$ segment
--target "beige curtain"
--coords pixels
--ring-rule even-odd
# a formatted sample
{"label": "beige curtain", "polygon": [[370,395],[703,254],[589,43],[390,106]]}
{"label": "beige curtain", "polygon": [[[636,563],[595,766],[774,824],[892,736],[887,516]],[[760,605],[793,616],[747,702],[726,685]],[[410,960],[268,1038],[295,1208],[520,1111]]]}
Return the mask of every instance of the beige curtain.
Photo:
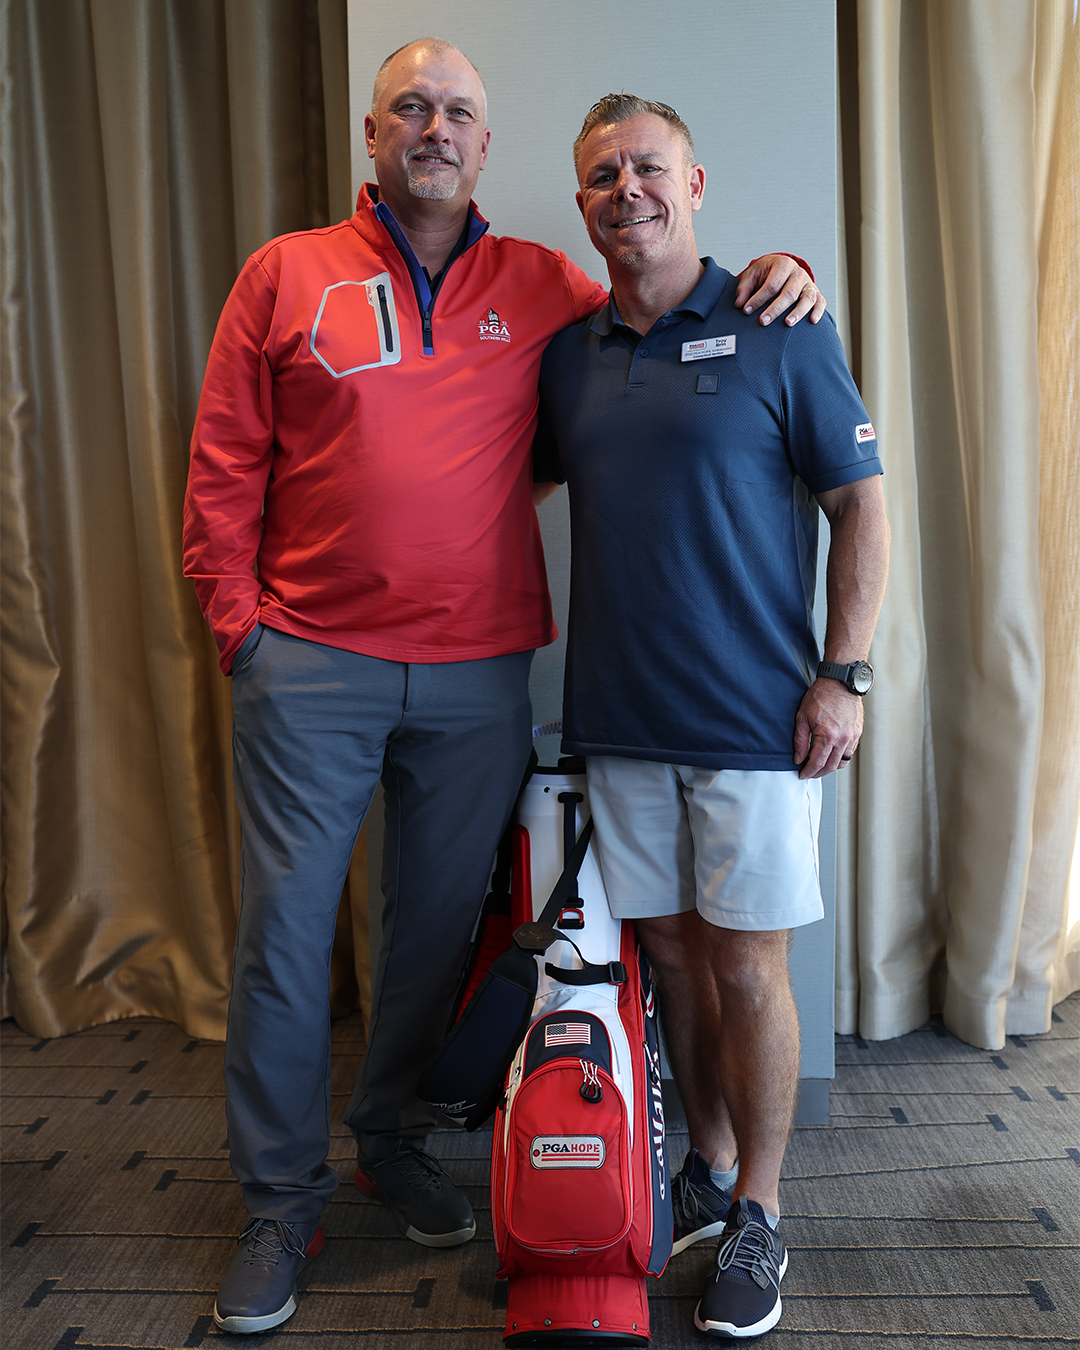
{"label": "beige curtain", "polygon": [[853,363],[883,446],[894,563],[873,657],[879,673],[856,771],[840,785],[837,1028],[875,1039],[904,1034],[939,1009],[951,1031],[972,1044],[998,1049],[1006,1035],[1047,1031],[1053,1004],[1078,987],[1079,930],[1067,924],[1068,877],[1080,810],[1080,333],[1075,276],[1080,252],[1080,44],[1072,0],[841,0],[839,7],[844,188]]}
{"label": "beige curtain", "polygon": [[[243,258],[273,234],[329,223],[350,213],[345,2],[334,0],[3,0],[3,531],[3,1011],[35,1035],[51,1036],[122,1016],[148,1014],[174,1020],[195,1036],[223,1036],[235,921],[239,844],[230,776],[230,689],[180,566],[180,525],[188,445],[204,364],[218,313]],[[368,946],[363,856],[357,856],[342,909],[335,959],[335,1011],[349,1011],[366,997]]]}

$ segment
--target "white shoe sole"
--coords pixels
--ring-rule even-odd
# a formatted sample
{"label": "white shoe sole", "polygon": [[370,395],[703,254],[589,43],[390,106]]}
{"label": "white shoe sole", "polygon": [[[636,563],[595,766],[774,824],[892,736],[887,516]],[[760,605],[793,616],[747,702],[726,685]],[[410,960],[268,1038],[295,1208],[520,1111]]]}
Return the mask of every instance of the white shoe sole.
{"label": "white shoe sole", "polygon": [[[700,1300],[695,1309],[694,1316],[695,1327],[706,1333],[727,1338],[747,1338],[761,1335],[772,1329],[778,1322],[782,1314],[782,1302],[778,1289],[776,1303],[766,1316],[755,1324],[739,1327],[727,1322],[702,1320],[700,1316]],[[788,1254],[785,1249],[784,1259],[779,1272],[781,1282],[788,1267]]]}
{"label": "white shoe sole", "polygon": [[700,1302],[694,1313],[694,1323],[699,1330],[708,1334],[729,1338],[746,1338],[758,1336],[772,1329],[780,1319],[782,1312],[782,1301],[778,1298],[776,1303],[768,1315],[757,1323],[743,1327],[737,1327],[732,1323],[708,1321],[702,1320],[699,1315]]}
{"label": "white shoe sole", "polygon": [[410,1225],[404,1226],[403,1230],[406,1237],[415,1242],[426,1247],[437,1248],[451,1247],[463,1244],[468,1241],[475,1235],[476,1225],[474,1220],[471,1225],[454,1232],[438,1234],[424,1234]]}
{"label": "white shoe sole", "polygon": [[692,1245],[704,1239],[718,1236],[724,1229],[726,1221],[722,1219],[714,1223],[693,1231],[677,1241],[673,1244],[672,1255],[676,1255]]}
{"label": "white shoe sole", "polygon": [[223,1318],[219,1314],[216,1303],[214,1309],[214,1320],[217,1327],[226,1332],[236,1334],[250,1334],[268,1330],[280,1324],[293,1315],[298,1306],[295,1295],[291,1295],[285,1305],[276,1312],[259,1317],[227,1316]]}

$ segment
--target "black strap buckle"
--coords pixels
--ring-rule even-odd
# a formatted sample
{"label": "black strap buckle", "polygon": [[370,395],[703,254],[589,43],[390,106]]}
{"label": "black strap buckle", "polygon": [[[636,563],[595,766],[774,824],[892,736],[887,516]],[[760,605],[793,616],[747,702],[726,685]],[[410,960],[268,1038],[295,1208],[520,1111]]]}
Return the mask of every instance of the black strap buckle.
{"label": "black strap buckle", "polygon": [[611,961],[603,964],[591,963],[584,963],[583,968],[577,969],[558,967],[549,962],[545,962],[545,972],[549,977],[562,983],[577,986],[585,986],[605,983],[618,984],[625,983],[628,977],[625,964],[620,961]]}

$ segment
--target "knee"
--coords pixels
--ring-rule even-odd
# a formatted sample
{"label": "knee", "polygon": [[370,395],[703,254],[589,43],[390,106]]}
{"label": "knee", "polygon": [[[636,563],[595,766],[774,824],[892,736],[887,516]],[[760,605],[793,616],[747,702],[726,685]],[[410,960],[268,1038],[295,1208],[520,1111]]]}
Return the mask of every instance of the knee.
{"label": "knee", "polygon": [[778,996],[782,997],[790,990],[787,955],[788,933],[731,933],[721,957],[713,966],[717,987],[722,999],[732,1000],[750,1008],[763,1006]]}
{"label": "knee", "polygon": [[699,930],[701,922],[696,912],[652,919],[640,919],[636,921],[637,936],[661,986],[673,981],[680,981],[704,961],[704,945]]}

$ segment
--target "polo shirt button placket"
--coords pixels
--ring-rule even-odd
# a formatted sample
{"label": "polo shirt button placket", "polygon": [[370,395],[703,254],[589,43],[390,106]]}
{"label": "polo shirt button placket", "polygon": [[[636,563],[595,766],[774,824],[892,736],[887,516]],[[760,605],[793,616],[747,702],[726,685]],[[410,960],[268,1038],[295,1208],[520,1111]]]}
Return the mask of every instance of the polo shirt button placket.
{"label": "polo shirt button placket", "polygon": [[638,366],[638,361],[647,359],[649,355],[649,348],[639,346],[634,350],[631,360],[630,371],[627,384],[629,389],[643,388],[646,382],[644,370]]}

